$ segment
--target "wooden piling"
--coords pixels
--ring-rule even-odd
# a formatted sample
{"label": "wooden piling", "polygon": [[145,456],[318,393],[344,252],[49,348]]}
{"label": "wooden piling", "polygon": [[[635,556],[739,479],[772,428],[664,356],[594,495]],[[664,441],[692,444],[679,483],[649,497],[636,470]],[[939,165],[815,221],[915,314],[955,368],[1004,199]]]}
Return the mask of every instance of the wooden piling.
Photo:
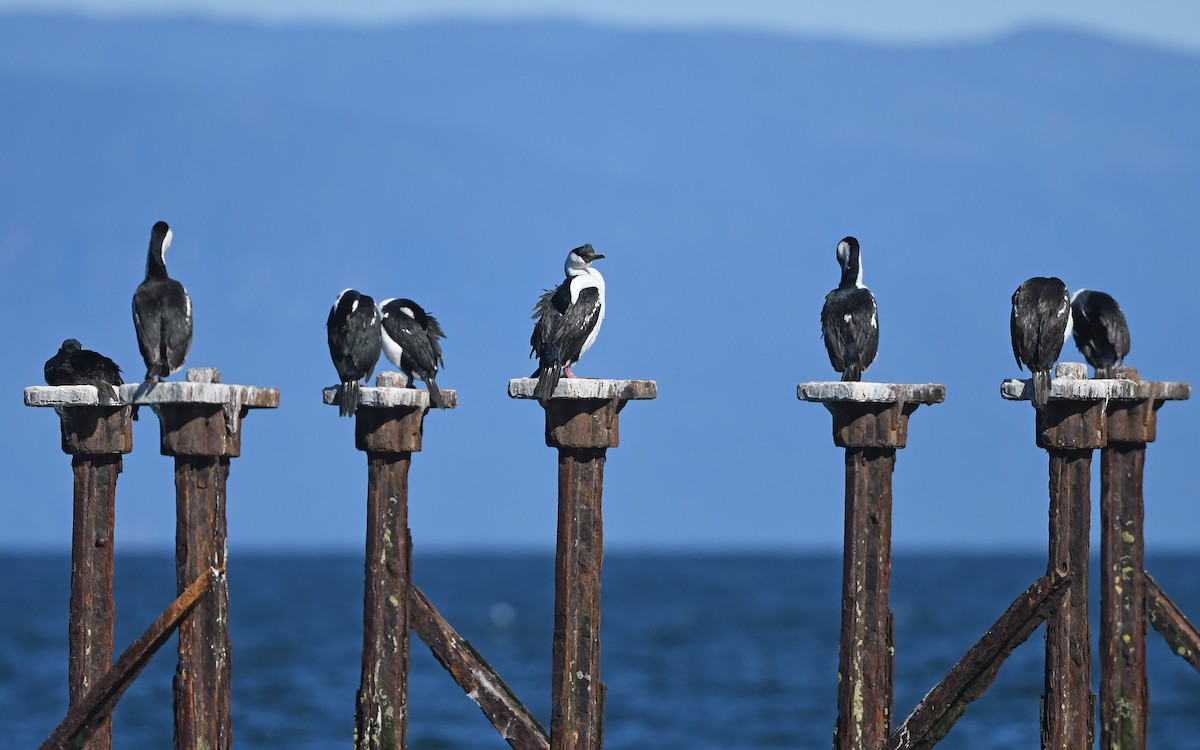
{"label": "wooden piling", "polygon": [[[361,388],[355,420],[356,448],[367,453],[368,484],[362,668],[356,704],[354,742],[357,750],[400,750],[405,747],[408,713],[408,691],[411,572],[411,540],[408,524],[408,477],[412,453],[422,449],[423,419],[430,406],[427,390],[406,388],[401,373],[381,371],[374,387]],[[338,404],[339,390],[333,386],[323,391],[324,403]],[[456,391],[440,391],[448,409],[457,406]]]}
{"label": "wooden piling", "polygon": [[896,450],[906,446],[908,418],[919,405],[943,402],[945,386],[933,384],[908,385],[852,382],[801,383],[797,389],[798,399],[823,403],[832,414],[834,443],[845,449],[845,530],[838,679],[838,712],[833,745],[836,750],[874,750],[887,740],[892,726],[894,670],[893,619],[889,604],[891,557],[892,483]]}
{"label": "wooden piling", "polygon": [[[605,688],[600,678],[601,573],[603,554],[602,494],[606,449],[619,445],[618,414],[629,400],[655,399],[658,387],[654,381],[624,380],[562,379],[545,405],[546,444],[558,450],[558,513],[552,665],[550,750],[599,750],[603,745]],[[531,400],[537,380],[526,378],[509,381],[509,397]]]}
{"label": "wooden piling", "polygon": [[[278,390],[221,384],[218,370],[207,368],[188,369],[185,382],[146,383],[122,387],[134,389],[132,403],[151,406],[160,419],[161,454],[175,458],[176,509],[176,590],[181,594],[207,571],[227,568],[226,489],[231,459],[240,455],[241,421],[251,408],[277,408],[279,401]],[[232,656],[228,629],[229,609],[227,577],[217,576],[208,592],[198,599],[188,617],[178,627],[178,662],[174,682],[175,747],[179,750],[228,750],[233,742],[230,703]]]}
{"label": "wooden piling", "polygon": [[1142,383],[1134,367],[1121,367],[1116,377],[1138,384],[1143,398],[1107,402],[1108,442],[1101,454],[1100,538],[1101,550],[1100,570],[1101,609],[1099,642],[1101,678],[1100,683],[1100,747],[1106,750],[1144,750],[1147,746],[1149,702],[1145,655],[1147,624],[1147,579],[1144,572],[1144,515],[1143,480],[1146,446],[1155,439],[1157,411],[1167,399],[1154,396],[1186,396],[1178,384]]}
{"label": "wooden piling", "polygon": [[[73,487],[72,561],[70,607],[68,631],[69,650],[68,685],[69,707],[75,708],[111,666],[114,647],[114,622],[113,579],[115,499],[117,480],[122,468],[122,455],[132,451],[131,407],[123,405],[100,405],[95,386],[60,386],[56,387],[33,387],[25,391],[27,405],[55,407],[60,416],[63,451],[72,457]],[[107,717],[93,731],[84,747],[88,750],[108,750],[111,746],[111,724]]]}
{"label": "wooden piling", "polygon": [[[1153,408],[1140,408],[1133,402],[1187,397],[1187,384],[1152,384],[1129,380],[1088,380],[1086,367],[1078,363],[1059,364],[1047,407],[1036,416],[1036,443],[1049,453],[1049,557],[1047,574],[1065,576],[1073,582],[1058,606],[1047,618],[1045,693],[1042,700],[1042,748],[1074,748],[1093,746],[1095,722],[1095,697],[1091,692],[1091,656],[1087,592],[1090,519],[1090,473],[1092,450],[1106,447],[1114,434],[1126,446],[1131,439],[1153,438]],[[1103,538],[1104,591],[1123,584],[1112,577],[1111,565],[1122,557],[1141,556],[1140,544],[1112,538],[1135,531],[1131,527],[1117,528],[1135,515],[1140,538],[1140,511],[1128,505],[1140,506],[1140,461],[1120,444],[1109,450],[1105,471],[1109,487]],[[1113,702],[1108,708],[1113,718],[1126,711],[1117,704],[1124,699],[1145,702],[1144,666],[1136,665],[1144,645],[1144,625],[1132,626],[1130,615],[1143,605],[1130,598],[1122,603],[1110,597],[1103,599],[1102,608],[1110,639],[1130,635],[1130,647],[1140,626],[1143,644],[1132,662],[1124,662],[1120,646],[1103,664]],[[1033,395],[1030,381],[1009,380],[1002,384],[1001,395],[1010,400],[1029,400]],[[1132,738],[1144,737],[1144,718],[1129,722],[1112,722],[1110,739],[1120,733]],[[1131,487],[1128,472],[1137,469],[1137,488]],[[1144,599],[1143,591],[1128,590],[1129,596]],[[1117,509],[1116,495],[1124,495],[1123,508]],[[1101,643],[1104,654],[1115,644]]]}

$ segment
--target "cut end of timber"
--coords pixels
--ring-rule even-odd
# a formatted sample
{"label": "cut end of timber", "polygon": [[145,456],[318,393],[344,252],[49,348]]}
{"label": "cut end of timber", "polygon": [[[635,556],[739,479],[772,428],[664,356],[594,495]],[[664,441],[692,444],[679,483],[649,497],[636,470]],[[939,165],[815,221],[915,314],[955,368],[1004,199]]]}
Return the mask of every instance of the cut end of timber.
{"label": "cut end of timber", "polygon": [[[359,407],[374,408],[397,408],[406,407],[432,410],[428,391],[423,388],[412,388],[401,386],[381,386],[372,387],[363,386],[359,390]],[[340,385],[325,387],[322,392],[323,402],[328,405],[339,405]],[[457,408],[457,390],[439,389],[447,409]],[[382,372],[376,382],[396,382],[383,377]],[[396,373],[399,377],[397,382],[403,382],[403,375]]]}
{"label": "cut end of timber", "polygon": [[87,385],[59,386],[30,386],[23,391],[26,406],[45,407],[75,407],[96,406],[214,404],[232,407],[263,408],[277,408],[279,404],[279,389],[219,383],[219,372],[212,368],[195,368],[187,371],[186,381],[173,381],[124,384],[118,387],[119,404],[101,403],[96,387]]}
{"label": "cut end of timber", "polygon": [[[561,378],[552,395],[552,400],[566,399],[571,400],[650,400],[657,398],[657,382],[652,380],[613,380],[582,378]],[[519,378],[508,381],[508,395],[515,399],[535,399],[534,393],[537,382],[537,378]]]}
{"label": "cut end of timber", "polygon": [[932,404],[944,402],[945,397],[945,386],[940,384],[896,384],[888,383],[831,381],[803,383],[797,385],[797,396],[799,400],[814,402],[903,403]]}
{"label": "cut end of timber", "polygon": [[[1157,382],[1123,378],[1113,379],[1088,379],[1086,366],[1082,363],[1067,362],[1058,364],[1051,386],[1050,400],[1070,401],[1139,400],[1186,400],[1190,398],[1190,384],[1179,382]],[[1033,400],[1032,379],[1009,379],[1001,383],[1001,396],[1007,400]]]}

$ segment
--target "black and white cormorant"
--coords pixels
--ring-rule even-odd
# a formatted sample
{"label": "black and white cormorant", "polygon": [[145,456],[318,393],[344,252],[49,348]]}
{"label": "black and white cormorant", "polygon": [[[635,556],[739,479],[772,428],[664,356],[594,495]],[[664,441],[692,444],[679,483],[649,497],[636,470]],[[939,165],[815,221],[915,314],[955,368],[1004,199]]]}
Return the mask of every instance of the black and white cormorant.
{"label": "black and white cormorant", "polygon": [[1115,376],[1115,368],[1121,365],[1130,350],[1130,334],[1126,320],[1120,307],[1113,297],[1103,292],[1081,289],[1071,297],[1071,314],[1074,339],[1077,347],[1094,369],[1096,378],[1111,378]]}
{"label": "black and white cormorant", "polygon": [[575,378],[571,368],[593,344],[600,329],[605,315],[605,282],[599,271],[591,266],[594,261],[606,257],[596,253],[589,243],[569,251],[564,266],[566,279],[555,289],[546,291],[539,299],[534,308],[535,327],[530,339],[532,357],[537,356],[539,365],[533,376],[537,378],[535,396],[543,403],[552,396],[561,374],[569,378]]}
{"label": "black and white cormorant", "polygon": [[119,400],[116,386],[123,383],[120,369],[111,359],[91,350],[83,349],[79,341],[75,339],[66,339],[62,344],[58,352],[45,363],[44,372],[46,384],[53,386],[78,385],[92,385],[98,389],[100,403],[115,403]]}
{"label": "black and white cormorant", "polygon": [[865,370],[871,365],[877,354],[879,338],[877,305],[874,296],[862,283],[862,268],[859,243],[855,237],[847,236],[838,243],[836,254],[842,270],[839,286],[827,294],[821,313],[822,334],[833,369],[842,374],[841,381],[860,381]]}
{"label": "black and white cormorant", "polygon": [[370,379],[381,351],[381,330],[380,315],[373,299],[352,289],[346,289],[340,293],[330,311],[326,325],[330,354],[341,384],[339,411],[340,416],[354,416],[359,400],[359,380]]}
{"label": "black and white cormorant", "polygon": [[386,357],[406,375],[408,387],[414,387],[414,377],[426,382],[431,404],[436,408],[445,409],[445,403],[435,382],[438,369],[443,363],[442,351],[438,339],[446,338],[438,321],[414,301],[404,298],[391,298],[383,302],[380,307],[382,322],[382,350]]}
{"label": "black and white cormorant", "polygon": [[1026,365],[1032,374],[1034,408],[1041,410],[1048,402],[1053,368],[1070,329],[1070,299],[1065,285],[1058,277],[1033,277],[1022,283],[1013,294],[1010,324],[1013,350],[1018,366]]}
{"label": "black and white cormorant", "polygon": [[193,327],[191,300],[182,284],[168,276],[165,264],[165,255],[171,243],[173,234],[167,223],[160,221],[153,226],[148,250],[145,279],[136,289],[132,303],[133,318],[139,348],[147,368],[145,381],[160,380],[181,368],[191,347]]}

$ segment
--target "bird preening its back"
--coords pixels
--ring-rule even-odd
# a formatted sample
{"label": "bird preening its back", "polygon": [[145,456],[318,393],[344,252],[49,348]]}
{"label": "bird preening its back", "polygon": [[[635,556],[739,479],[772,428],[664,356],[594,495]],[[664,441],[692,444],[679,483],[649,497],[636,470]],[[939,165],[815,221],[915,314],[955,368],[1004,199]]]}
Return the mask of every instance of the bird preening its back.
{"label": "bird preening its back", "polygon": [[873,294],[863,285],[860,246],[856,237],[847,236],[838,243],[836,253],[841,270],[839,286],[827,294],[821,313],[822,335],[832,367],[842,375],[841,381],[860,381],[865,370],[871,365],[877,354],[879,338],[877,305]]}
{"label": "bird preening its back", "polygon": [[161,380],[182,367],[191,345],[193,328],[191,300],[182,284],[168,276],[165,264],[165,256],[174,235],[166,222],[159,221],[153,226],[148,251],[144,281],[136,289],[132,302],[133,319],[139,348],[147,368],[145,381]]}
{"label": "bird preening its back", "polygon": [[1010,324],[1013,352],[1018,365],[1029,367],[1033,381],[1033,406],[1040,410],[1048,403],[1051,385],[1051,373],[1070,328],[1071,304],[1066,285],[1056,277],[1034,277],[1023,282],[1013,294]]}
{"label": "bird preening its back", "polygon": [[589,243],[570,250],[564,263],[565,279],[557,287],[542,294],[534,308],[533,318],[536,322],[530,340],[531,356],[538,359],[538,367],[533,376],[538,380],[533,394],[543,403],[552,397],[561,375],[574,379],[571,368],[593,344],[599,331],[605,315],[605,282],[599,271],[591,266],[594,261],[606,257],[596,253]]}
{"label": "bird preening its back", "polygon": [[120,368],[111,359],[92,350],[83,349],[79,341],[74,338],[63,341],[58,352],[45,363],[44,376],[47,384],[53,386],[78,385],[91,385],[97,388],[100,402],[111,404],[120,401],[116,386],[123,384]]}
{"label": "bird preening its back", "polygon": [[340,293],[330,311],[326,324],[329,349],[341,386],[339,397],[339,415],[344,416],[354,416],[359,398],[359,381],[370,378],[381,351],[381,327],[380,316],[373,299],[352,289],[346,289]]}
{"label": "bird preening its back", "polygon": [[414,387],[414,377],[426,382],[431,404],[438,409],[447,408],[435,381],[439,366],[443,365],[442,349],[438,340],[446,337],[438,321],[414,301],[404,298],[392,298],[384,301],[380,307],[381,316],[382,350],[386,357],[406,375],[408,387]]}
{"label": "bird preening its back", "polygon": [[1115,376],[1115,369],[1120,366],[1130,350],[1130,335],[1124,314],[1113,297],[1103,292],[1081,289],[1071,297],[1071,316],[1074,339],[1077,347],[1094,369],[1096,378],[1111,378]]}

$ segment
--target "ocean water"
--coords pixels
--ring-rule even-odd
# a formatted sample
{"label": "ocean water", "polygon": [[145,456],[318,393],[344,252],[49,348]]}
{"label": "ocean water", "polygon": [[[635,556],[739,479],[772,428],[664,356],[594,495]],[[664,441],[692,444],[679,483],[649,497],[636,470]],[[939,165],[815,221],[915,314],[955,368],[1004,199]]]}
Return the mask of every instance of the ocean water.
{"label": "ocean water", "polygon": [[[712,556],[609,554],[604,563],[601,679],[608,685],[606,747],[637,749],[824,748],[830,745],[835,715],[840,558],[834,555]],[[234,743],[238,748],[349,748],[360,665],[362,561],[354,556],[291,557],[232,554],[230,563]],[[438,555],[417,555],[413,578],[450,622],[485,656],[541,721],[548,722],[554,560],[549,555]],[[892,603],[896,621],[896,719],[902,719],[1029,583],[1045,570],[1039,556],[899,556],[894,561]],[[0,748],[35,748],[61,719],[66,707],[67,613],[70,564],[67,555],[0,556]],[[1001,668],[997,681],[966,713],[939,748],[1037,748],[1043,652],[1040,628]],[[414,636],[411,651],[409,747],[415,750],[461,750],[508,746]],[[1150,631],[1151,746],[1176,750],[1200,749],[1200,676]],[[171,683],[174,641],[163,648],[123,698],[114,715],[114,745],[125,748],[169,748],[172,742]],[[174,596],[173,559],[166,555],[117,557],[118,651],[136,637]],[[1150,557],[1147,568],[1194,622],[1200,615],[1200,556]]]}

